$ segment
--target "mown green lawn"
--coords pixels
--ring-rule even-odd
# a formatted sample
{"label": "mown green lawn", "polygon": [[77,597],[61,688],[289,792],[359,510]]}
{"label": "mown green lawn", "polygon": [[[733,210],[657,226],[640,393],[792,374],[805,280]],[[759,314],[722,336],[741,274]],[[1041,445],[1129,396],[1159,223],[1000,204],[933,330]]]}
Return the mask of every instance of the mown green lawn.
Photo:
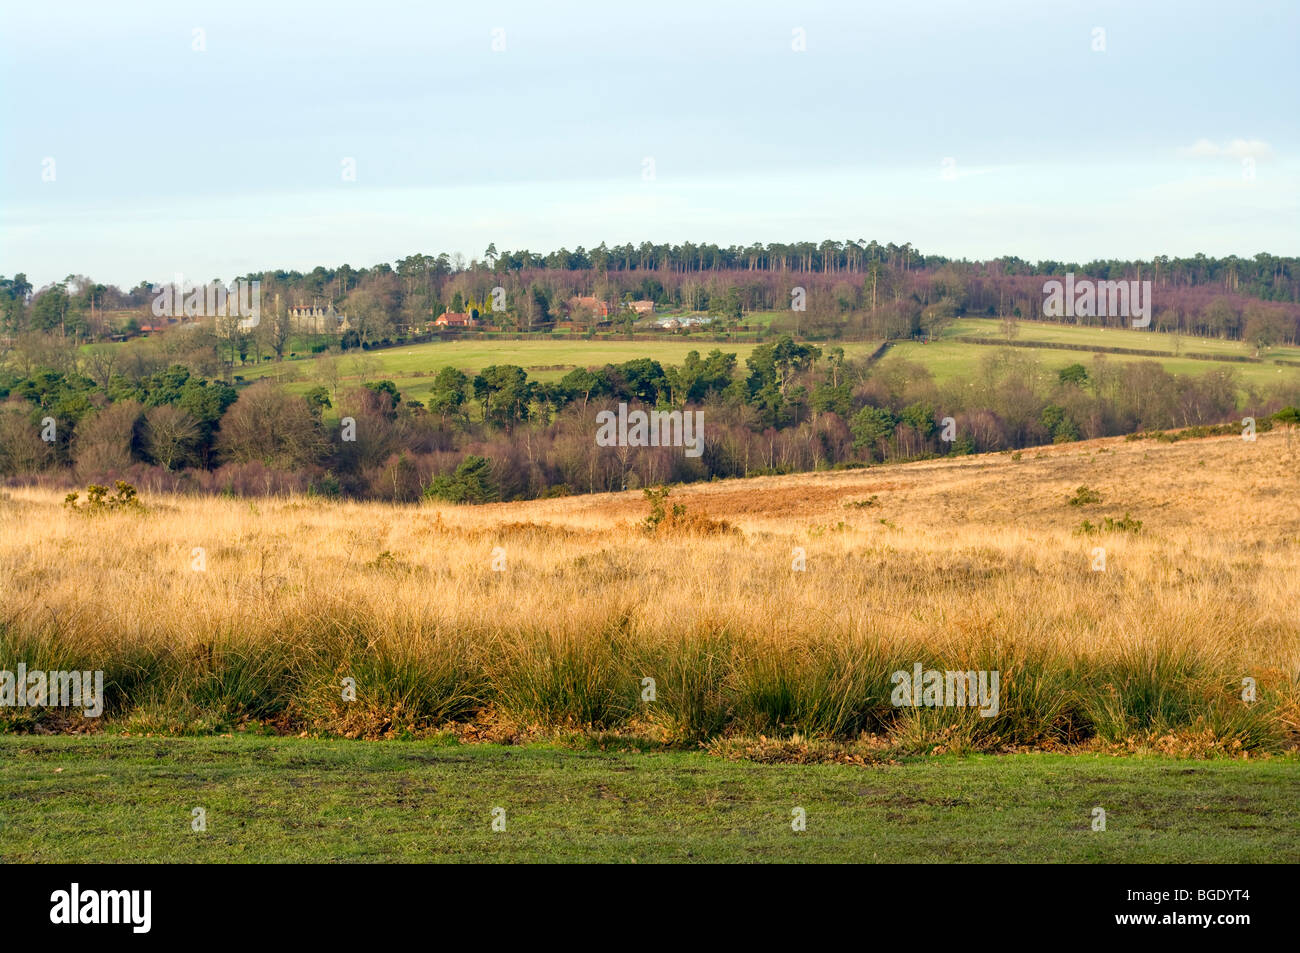
{"label": "mown green lawn", "polygon": [[[373,742],[244,736],[159,739],[100,736],[0,736],[0,860],[10,862],[508,861],[685,862],[901,861],[988,862],[1300,862],[1300,762],[1293,758],[1251,762],[1047,755],[939,757],[885,767],[736,763],[701,753],[630,753],[417,742]],[[790,824],[796,806],[805,810],[807,830],[795,833]],[[206,810],[206,832],[191,830],[194,807]],[[1091,830],[1095,807],[1106,809],[1106,831]],[[504,808],[505,830],[492,830],[493,808]]]}

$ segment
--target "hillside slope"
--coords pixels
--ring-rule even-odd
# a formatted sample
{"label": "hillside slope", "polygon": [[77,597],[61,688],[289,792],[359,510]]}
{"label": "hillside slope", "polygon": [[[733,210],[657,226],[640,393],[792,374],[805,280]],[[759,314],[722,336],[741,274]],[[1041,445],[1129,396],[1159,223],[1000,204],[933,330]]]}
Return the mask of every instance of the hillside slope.
{"label": "hillside slope", "polygon": [[[657,532],[646,532],[647,503],[640,492],[472,507],[189,498],[146,498],[144,511],[91,516],[66,509],[55,493],[17,488],[3,502],[0,538],[0,663],[107,669],[116,716],[152,730],[204,730],[255,717],[289,728],[372,734],[460,721],[652,731],[669,740],[794,731],[838,739],[879,732],[901,743],[987,746],[1171,738],[1213,746],[1276,747],[1295,737],[1299,648],[1300,438],[1273,431],[1252,442],[1219,437],[1168,444],[1117,439],[862,470],[720,482],[673,489]],[[918,662],[950,669],[1002,672],[1001,716],[890,707],[889,674]],[[343,675],[358,679],[358,701],[339,702],[337,684]],[[1256,679],[1261,702],[1249,706],[1240,699],[1242,678]],[[654,705],[641,698],[647,676],[659,685]],[[36,717],[11,708],[7,719]]]}

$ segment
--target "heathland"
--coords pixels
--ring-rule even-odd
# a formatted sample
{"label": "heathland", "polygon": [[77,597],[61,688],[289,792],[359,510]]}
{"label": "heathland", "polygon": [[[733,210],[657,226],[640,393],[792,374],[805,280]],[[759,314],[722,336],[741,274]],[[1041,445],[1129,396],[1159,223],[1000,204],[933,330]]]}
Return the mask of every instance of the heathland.
{"label": "heathland", "polygon": [[[476,506],[342,502],[295,496],[249,500],[144,494],[141,507],[68,507],[59,493],[12,487],[0,504],[0,668],[104,670],[108,702],[104,718],[90,724],[49,709],[3,709],[9,730],[117,730],[181,734],[248,730],[369,737],[439,736],[518,741],[567,732],[590,738],[636,738],[647,744],[874,760],[921,753],[1044,749],[1262,755],[1294,749],[1299,728],[1300,617],[1297,613],[1300,438],[1280,427],[1251,441],[1235,436],[1169,441],[1115,438],[866,469],[692,484],[653,501],[636,492]],[[891,702],[891,674],[919,663],[938,670],[999,671],[1001,698],[996,718],[965,708],[899,707]],[[345,679],[355,683],[355,700],[344,700]]]}

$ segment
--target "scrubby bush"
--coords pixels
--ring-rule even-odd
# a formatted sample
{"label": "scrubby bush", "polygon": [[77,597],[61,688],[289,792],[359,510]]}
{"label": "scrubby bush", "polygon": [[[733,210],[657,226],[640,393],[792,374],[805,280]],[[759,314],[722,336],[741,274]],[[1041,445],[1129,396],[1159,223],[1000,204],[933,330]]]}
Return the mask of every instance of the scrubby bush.
{"label": "scrubby bush", "polygon": [[76,492],[70,493],[64,498],[64,505],[75,511],[92,513],[131,509],[142,510],[144,505],[138,500],[136,487],[119,479],[115,484],[115,490],[111,492],[107,486],[92,484],[87,488],[87,500],[83,503],[78,503],[80,494]]}
{"label": "scrubby bush", "polygon": [[481,456],[469,455],[459,464],[453,474],[435,477],[424,489],[424,496],[429,499],[453,503],[482,503],[496,501],[500,496],[492,471],[492,461]]}

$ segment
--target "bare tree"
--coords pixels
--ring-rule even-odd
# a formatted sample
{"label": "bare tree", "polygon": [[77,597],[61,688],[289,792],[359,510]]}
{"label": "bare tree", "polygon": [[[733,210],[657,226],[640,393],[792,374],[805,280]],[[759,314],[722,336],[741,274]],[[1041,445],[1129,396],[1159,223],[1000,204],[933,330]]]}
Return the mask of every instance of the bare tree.
{"label": "bare tree", "polygon": [[125,400],[110,404],[78,424],[73,440],[73,454],[77,472],[83,478],[99,477],[128,468],[136,459],[134,452],[137,438],[137,430],[144,408],[137,401]]}
{"label": "bare tree", "polygon": [[274,313],[269,324],[269,343],[276,356],[276,361],[283,361],[291,333],[291,324],[287,309],[277,294]]}
{"label": "bare tree", "polygon": [[378,359],[362,352],[355,353],[350,361],[352,368],[358,379],[359,383],[363,384],[378,374],[382,365]]}
{"label": "bare tree", "polygon": [[41,439],[40,428],[33,423],[30,404],[26,400],[13,399],[0,404],[0,474],[12,475],[36,472],[53,460],[53,445]]}
{"label": "bare tree", "polygon": [[145,415],[144,434],[145,448],[153,459],[168,471],[177,466],[184,466],[190,459],[200,436],[199,424],[188,412],[174,405],[164,404],[150,409]]}
{"label": "bare tree", "polygon": [[223,458],[239,463],[257,460],[269,467],[281,469],[299,469],[316,463],[329,450],[329,444],[319,421],[305,399],[288,393],[271,381],[260,381],[245,390],[222,418],[216,446]]}
{"label": "bare tree", "polygon": [[330,388],[332,403],[338,404],[338,392],[342,375],[340,361],[337,355],[323,354],[316,359],[316,376]]}
{"label": "bare tree", "polygon": [[117,365],[120,350],[117,345],[93,345],[87,348],[84,353],[84,365],[87,375],[102,389],[106,391]]}

